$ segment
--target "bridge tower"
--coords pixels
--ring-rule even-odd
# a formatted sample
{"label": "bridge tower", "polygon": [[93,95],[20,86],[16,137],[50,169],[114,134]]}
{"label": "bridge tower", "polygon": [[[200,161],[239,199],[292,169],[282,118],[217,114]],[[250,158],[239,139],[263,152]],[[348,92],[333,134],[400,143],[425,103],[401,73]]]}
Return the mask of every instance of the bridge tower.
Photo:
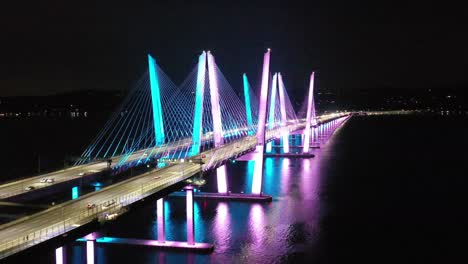
{"label": "bridge tower", "polygon": [[[216,149],[224,144],[224,140],[222,128],[222,120],[219,95],[218,80],[216,73],[215,67],[215,63],[214,58],[208,50],[208,69],[210,88],[211,109],[212,115],[213,124],[214,146]],[[217,185],[219,193],[227,193],[227,189],[226,168],[224,164],[216,169],[217,177]]]}
{"label": "bridge tower", "polygon": [[200,151],[201,140],[202,134],[202,122],[203,108],[204,88],[205,84],[206,62],[206,53],[204,50],[199,57],[197,75],[196,89],[196,93],[194,115],[194,122],[193,127],[192,140],[191,155],[198,155]]}
{"label": "bridge tower", "polygon": [[[287,125],[287,119],[286,108],[285,103],[286,105],[285,94],[285,90],[282,78],[281,73],[278,73],[279,89],[280,104],[281,120],[281,126],[284,127]],[[283,152],[285,153],[289,153],[289,131],[285,128],[282,132],[282,138]]]}
{"label": "bridge tower", "polygon": [[[303,153],[308,153],[310,148],[311,125],[312,111],[313,105],[314,105],[313,101],[314,101],[313,95],[314,81],[314,73],[313,71],[310,77],[309,91],[308,98],[307,110],[306,121],[306,125],[304,133]],[[315,116],[315,110],[313,115]]]}
{"label": "bridge tower", "polygon": [[256,150],[257,154],[255,159],[255,163],[253,179],[252,188],[252,193],[260,195],[262,191],[263,164],[264,154],[265,132],[266,113],[266,109],[268,94],[269,71],[270,59],[270,49],[268,49],[264,56],[260,98],[259,107],[258,127],[257,132],[257,143]]}
{"label": "bridge tower", "polygon": [[[208,67],[208,74],[210,93],[211,110],[213,123],[213,135],[214,147],[217,148],[224,144],[224,140],[222,126],[218,81],[215,65],[214,57],[209,51],[207,52],[203,51],[199,58],[197,77],[195,105],[194,114],[191,155],[198,155],[200,151],[202,132],[203,108],[204,95],[206,71]],[[227,193],[227,184],[225,167],[224,165],[217,168],[218,192],[221,193]]]}
{"label": "bridge tower", "polygon": [[[276,72],[273,76],[272,88],[270,98],[269,116],[268,121],[268,129],[273,129],[275,125],[275,108],[276,98],[278,78],[278,74]],[[272,151],[272,146],[273,142],[268,142],[266,146],[266,152],[269,153]]]}
{"label": "bridge tower", "polygon": [[164,126],[162,108],[159,82],[157,70],[157,65],[155,60],[152,56],[148,54],[148,67],[150,83],[153,115],[154,126],[155,140],[155,144],[156,146],[164,144],[165,138]]}
{"label": "bridge tower", "polygon": [[243,80],[244,96],[246,109],[247,125],[249,133],[248,135],[250,136],[253,135],[253,131],[251,129],[253,126],[252,112],[251,105],[249,90],[249,85],[246,74],[244,72],[243,76]]}

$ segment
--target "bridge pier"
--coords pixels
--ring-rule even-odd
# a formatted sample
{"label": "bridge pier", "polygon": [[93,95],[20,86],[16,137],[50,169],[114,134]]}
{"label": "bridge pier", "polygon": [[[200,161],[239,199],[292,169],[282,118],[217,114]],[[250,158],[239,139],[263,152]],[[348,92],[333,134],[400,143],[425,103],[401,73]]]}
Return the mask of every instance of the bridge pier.
{"label": "bridge pier", "polygon": [[218,194],[227,194],[228,192],[227,179],[226,172],[226,168],[224,164],[216,169],[217,179]]}
{"label": "bridge pier", "polygon": [[159,243],[165,243],[166,239],[165,232],[165,217],[164,219],[165,213],[164,198],[161,198],[157,200],[157,216],[158,240]]}
{"label": "bridge pier", "polygon": [[191,186],[187,186],[184,188],[186,192],[186,203],[187,223],[187,244],[190,245],[195,245],[194,227],[194,223],[193,196],[193,187]]}
{"label": "bridge pier", "polygon": [[66,257],[65,248],[63,245],[62,247],[56,248],[55,253],[56,264],[66,264]]}
{"label": "bridge pier", "polygon": [[95,239],[93,240],[87,240],[86,243],[86,254],[87,264],[94,264],[95,260],[94,248],[95,248],[96,241]]}

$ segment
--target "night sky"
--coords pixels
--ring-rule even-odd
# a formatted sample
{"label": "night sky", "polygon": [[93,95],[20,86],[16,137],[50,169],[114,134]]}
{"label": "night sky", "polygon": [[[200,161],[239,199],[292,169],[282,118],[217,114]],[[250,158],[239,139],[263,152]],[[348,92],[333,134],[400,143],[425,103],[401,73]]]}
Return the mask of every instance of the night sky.
{"label": "night sky", "polygon": [[198,3],[179,1],[158,2],[145,0],[127,5],[117,1],[16,1],[0,8],[1,41],[0,48],[0,96],[25,95],[44,95],[79,89],[126,89],[141,76],[147,66],[146,54],[151,53],[163,69],[176,83],[180,83],[195,65],[201,50],[211,50],[219,66],[232,86],[241,87],[241,73],[247,73],[253,86],[259,83],[263,53],[268,48],[272,49],[272,71],[281,71],[290,94],[299,94],[306,88],[311,70],[317,70],[317,89],[335,91],[386,87],[413,88],[426,88],[434,86],[468,84],[468,44],[466,10],[461,6],[449,5],[447,1],[433,4],[429,1],[412,4],[394,1],[374,1],[370,3],[355,1],[309,1],[307,5],[275,1],[253,4],[248,1],[234,1],[221,4],[206,1]]}

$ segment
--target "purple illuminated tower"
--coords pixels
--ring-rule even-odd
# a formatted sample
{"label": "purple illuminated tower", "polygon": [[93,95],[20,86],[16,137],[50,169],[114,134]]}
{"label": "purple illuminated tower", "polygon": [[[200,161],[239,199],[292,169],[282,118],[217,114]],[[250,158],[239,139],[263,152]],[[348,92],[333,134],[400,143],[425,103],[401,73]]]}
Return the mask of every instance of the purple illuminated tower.
{"label": "purple illuminated tower", "polygon": [[[279,92],[280,102],[281,122],[281,126],[284,127],[287,125],[287,118],[285,102],[285,90],[282,78],[281,73],[278,74],[279,84]],[[283,152],[285,153],[289,153],[289,133],[287,129],[282,130],[282,138]]]}
{"label": "purple illuminated tower", "polygon": [[207,56],[208,54],[208,68],[209,80],[211,100],[213,126],[214,144],[215,148],[221,146],[223,143],[223,133],[222,128],[221,113],[219,95],[218,83],[216,74],[214,58],[208,50]]}
{"label": "purple illuminated tower", "polygon": [[257,154],[255,159],[254,176],[253,174],[252,192],[254,194],[261,194],[262,188],[263,162],[263,158],[265,138],[266,107],[268,94],[268,87],[270,56],[270,49],[268,49],[264,56],[263,70],[262,75],[261,92],[260,96],[259,109],[258,128],[257,133],[257,145],[256,150]]}
{"label": "purple illuminated tower", "polygon": [[268,49],[264,56],[263,68],[262,77],[261,90],[259,106],[258,128],[257,133],[257,145],[264,145],[265,139],[265,132],[266,114],[266,110],[268,94],[269,78],[270,51],[270,49]]}
{"label": "purple illuminated tower", "polygon": [[303,153],[307,153],[309,152],[310,144],[310,139],[311,127],[310,129],[311,123],[311,112],[313,101],[313,97],[314,77],[314,72],[312,72],[310,79],[309,93],[308,97],[307,112],[306,121],[306,125],[304,134]]}
{"label": "purple illuminated tower", "polygon": [[[268,121],[268,129],[273,129],[275,125],[275,112],[276,98],[278,78],[278,74],[276,72],[273,76],[272,86],[270,98],[270,103]],[[266,145],[266,152],[270,154],[272,150],[272,146],[273,142],[268,142]]]}
{"label": "purple illuminated tower", "polygon": [[[208,50],[208,69],[210,90],[211,100],[213,127],[214,143],[214,147],[217,148],[223,145],[224,141],[222,127],[222,120],[219,95],[218,81],[216,73],[215,63],[214,58]],[[217,175],[218,193],[227,193],[227,188],[226,169],[224,165],[217,168]]]}

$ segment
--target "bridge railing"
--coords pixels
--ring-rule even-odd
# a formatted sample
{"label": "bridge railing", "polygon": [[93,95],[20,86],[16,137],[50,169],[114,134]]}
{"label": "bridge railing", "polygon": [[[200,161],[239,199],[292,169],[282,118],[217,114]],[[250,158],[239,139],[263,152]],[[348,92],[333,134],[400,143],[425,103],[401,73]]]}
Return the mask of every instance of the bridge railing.
{"label": "bridge railing", "polygon": [[[194,164],[184,164],[189,167],[177,172],[181,177],[172,177],[152,183],[139,186],[137,190],[127,193],[121,195],[117,195],[100,203],[94,207],[89,209],[85,208],[80,210],[75,210],[71,213],[67,215],[63,215],[63,207],[54,208],[56,212],[51,213],[57,215],[60,220],[51,219],[56,222],[46,227],[31,231],[25,231],[20,234],[14,239],[0,242],[0,259],[4,258],[18,252],[50,239],[54,238],[93,221],[102,217],[107,213],[117,212],[121,209],[135,202],[186,179],[201,171],[200,167]],[[77,202],[80,200],[73,200]]]}

